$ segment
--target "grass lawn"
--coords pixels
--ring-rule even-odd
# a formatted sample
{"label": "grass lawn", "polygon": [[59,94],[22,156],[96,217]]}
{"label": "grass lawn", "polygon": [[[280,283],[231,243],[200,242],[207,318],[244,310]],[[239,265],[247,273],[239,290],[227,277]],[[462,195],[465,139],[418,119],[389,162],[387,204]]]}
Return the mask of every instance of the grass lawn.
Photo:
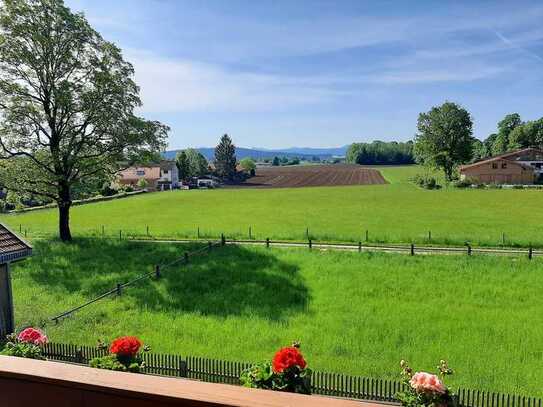
{"label": "grass lawn", "polygon": [[[93,345],[99,339],[111,339],[119,335],[138,335],[156,351],[237,360],[258,361],[270,357],[279,346],[300,339],[308,362],[314,369],[384,378],[397,378],[399,360],[406,357],[416,368],[433,370],[440,358],[447,358],[456,372],[451,384],[472,388],[543,396],[543,348],[540,341],[543,336],[543,259],[534,260],[476,256],[406,256],[402,255],[311,251],[300,249],[275,249],[232,247],[228,246],[196,260],[186,269],[170,268],[159,282],[147,280],[125,291],[122,296],[102,301],[57,325],[47,324],[47,332],[53,341]],[[13,283],[17,326],[43,323],[49,317],[111,288],[117,283],[152,269],[152,265],[179,256],[185,249],[179,245],[80,239],[70,245],[41,241],[36,242],[34,258],[14,266]]]}
{"label": "grass lawn", "polygon": [[[247,237],[250,226],[256,238],[305,239],[306,227],[315,240],[357,241],[365,238],[365,229],[369,230],[370,242],[427,242],[428,231],[432,232],[432,242],[463,245],[467,240],[474,244],[501,245],[503,232],[507,244],[543,246],[543,219],[540,215],[543,190],[459,190],[450,188],[434,191],[423,190],[407,182],[407,178],[422,170],[416,166],[380,168],[390,183],[386,185],[281,189],[247,189],[197,190],[156,193],[113,201],[74,207],[72,211],[72,227],[75,236],[99,234],[103,225],[109,236],[117,236],[121,228],[125,235],[145,235],[147,225],[152,235],[160,237],[196,237],[199,226],[201,236],[216,237],[223,233],[230,237]],[[44,210],[17,215],[1,215],[0,220],[16,230],[28,228],[30,237],[42,234],[54,235],[57,229],[57,210]]]}

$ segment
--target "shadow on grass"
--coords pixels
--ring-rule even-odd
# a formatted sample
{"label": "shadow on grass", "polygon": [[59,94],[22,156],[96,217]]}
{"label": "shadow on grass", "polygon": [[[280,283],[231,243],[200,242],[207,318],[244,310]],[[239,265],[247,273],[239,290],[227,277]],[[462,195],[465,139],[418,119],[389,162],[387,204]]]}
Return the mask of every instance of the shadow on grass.
{"label": "shadow on grass", "polygon": [[245,248],[241,246],[229,246],[218,249],[208,256],[199,257],[187,267],[183,266],[165,270],[161,280],[150,285],[142,285],[129,292],[138,305],[146,309],[171,312],[195,312],[204,315],[212,315],[224,317],[235,315],[252,315],[273,320],[280,320],[293,313],[306,311],[309,295],[296,266],[280,260],[270,252]]}
{"label": "shadow on grass", "polygon": [[[188,267],[179,265],[162,269],[162,278],[157,281],[145,279],[133,286],[127,287],[123,292],[123,298],[141,309],[170,313],[192,312],[223,317],[234,315],[252,315],[278,321],[295,312],[303,312],[307,307],[309,295],[296,266],[278,259],[271,251],[253,250],[239,246],[227,246],[193,258]],[[113,288],[119,282],[123,283],[152,270],[155,264],[164,264],[181,257],[184,251],[194,250],[203,246],[196,244],[192,246],[160,243],[140,243],[95,239],[80,239],[68,244],[52,241],[40,241],[34,245],[34,257],[15,268],[15,273],[25,273],[27,278],[49,290],[54,290],[69,295],[77,292],[91,299]],[[101,307],[99,302],[91,307]]]}
{"label": "shadow on grass", "polygon": [[31,258],[19,264],[14,268],[14,272],[24,274],[23,278],[28,278],[50,290],[64,291],[68,295],[75,291],[91,298],[99,295],[115,287],[117,283],[123,283],[140,275],[152,271],[155,264],[161,264],[182,257],[183,252],[198,249],[201,245],[182,246],[160,243],[141,243],[125,241],[121,242],[108,239],[86,239],[81,238],[69,243],[63,243],[57,240],[41,240],[34,243],[34,252]]}

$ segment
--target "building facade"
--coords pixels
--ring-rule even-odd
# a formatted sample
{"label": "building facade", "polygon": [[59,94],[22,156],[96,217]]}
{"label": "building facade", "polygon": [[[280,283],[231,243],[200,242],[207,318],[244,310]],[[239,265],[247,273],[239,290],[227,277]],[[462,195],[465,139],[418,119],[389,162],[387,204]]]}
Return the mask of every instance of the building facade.
{"label": "building facade", "polygon": [[159,191],[179,188],[179,173],[175,161],[164,160],[159,163],[141,166],[133,166],[119,172],[117,178],[118,182],[122,185],[129,185],[137,189],[140,180],[144,178],[147,182],[147,190],[152,191]]}
{"label": "building facade", "polygon": [[485,159],[468,165],[460,166],[459,169],[461,179],[486,184],[526,185],[533,184],[540,179],[543,173],[543,151],[535,148],[528,148]]}

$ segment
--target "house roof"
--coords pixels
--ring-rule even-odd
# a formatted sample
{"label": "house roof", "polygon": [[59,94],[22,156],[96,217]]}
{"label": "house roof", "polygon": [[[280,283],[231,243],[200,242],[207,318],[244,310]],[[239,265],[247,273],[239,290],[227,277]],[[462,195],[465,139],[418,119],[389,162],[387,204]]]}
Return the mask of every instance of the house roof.
{"label": "house roof", "polygon": [[2,224],[0,224],[0,263],[5,263],[26,258],[32,254],[32,247],[26,242]]}
{"label": "house roof", "polygon": [[518,161],[509,159],[509,158],[517,155],[521,155],[527,153],[534,153],[543,155],[543,151],[535,148],[526,148],[491,157],[486,158],[467,165],[463,165],[458,168],[461,170],[478,166],[480,165],[489,163],[500,160],[507,160],[507,161],[526,168],[531,168],[531,166]]}
{"label": "house roof", "polygon": [[159,164],[161,170],[171,170],[176,164],[176,162],[172,160],[162,160]]}

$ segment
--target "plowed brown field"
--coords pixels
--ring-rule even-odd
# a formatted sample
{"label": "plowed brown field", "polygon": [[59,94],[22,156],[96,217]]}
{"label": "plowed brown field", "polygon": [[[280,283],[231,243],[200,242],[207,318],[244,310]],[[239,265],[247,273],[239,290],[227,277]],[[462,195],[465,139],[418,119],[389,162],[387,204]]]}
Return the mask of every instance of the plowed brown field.
{"label": "plowed brown field", "polygon": [[273,188],[292,187],[329,186],[359,185],[380,184],[386,184],[386,181],[378,170],[363,167],[356,165],[310,165],[306,166],[291,166],[279,167],[257,168],[255,176],[236,186],[241,187],[269,187]]}

